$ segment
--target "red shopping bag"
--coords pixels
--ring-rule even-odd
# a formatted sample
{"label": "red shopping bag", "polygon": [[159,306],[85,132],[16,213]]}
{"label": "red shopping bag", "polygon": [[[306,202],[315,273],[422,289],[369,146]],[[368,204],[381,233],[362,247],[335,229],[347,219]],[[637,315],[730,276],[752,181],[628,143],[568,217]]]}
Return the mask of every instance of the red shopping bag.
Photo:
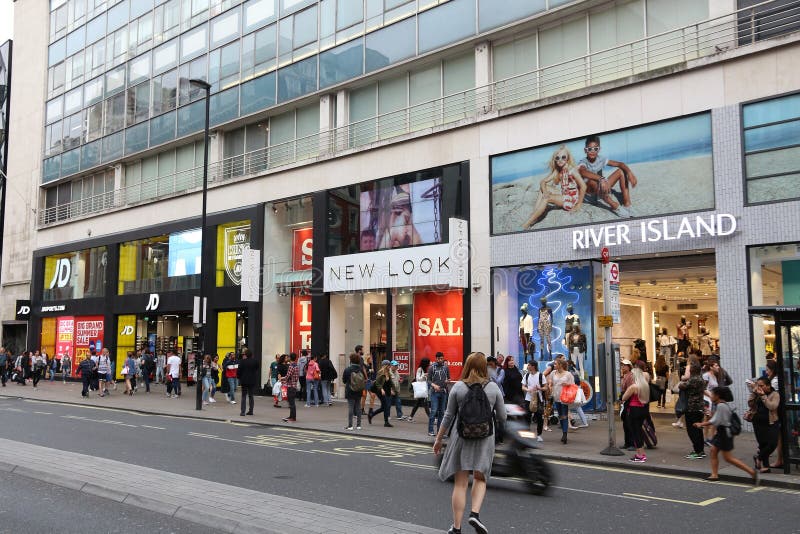
{"label": "red shopping bag", "polygon": [[578,386],[574,384],[566,384],[562,386],[560,397],[560,402],[564,404],[571,404],[575,402],[576,397],[578,389]]}

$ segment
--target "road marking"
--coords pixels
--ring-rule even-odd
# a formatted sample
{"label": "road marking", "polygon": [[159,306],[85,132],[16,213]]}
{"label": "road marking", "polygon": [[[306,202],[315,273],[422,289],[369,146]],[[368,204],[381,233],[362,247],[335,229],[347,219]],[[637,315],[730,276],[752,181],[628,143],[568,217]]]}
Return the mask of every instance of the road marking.
{"label": "road marking", "polygon": [[748,493],[754,493],[765,490],[766,488],[763,486],[759,486],[750,489],[745,492]]}
{"label": "road marking", "polygon": [[53,413],[49,412],[34,411],[33,413],[35,414],[46,415],[53,415]]}
{"label": "road marking", "polygon": [[24,410],[19,409],[15,408],[5,407],[1,409],[8,412],[25,413]]}
{"label": "road marking", "polygon": [[86,417],[71,415],[62,415],[61,418],[72,419],[98,423],[105,424],[111,424],[117,426],[122,426],[134,428],[138,428],[138,425],[129,424],[118,421],[108,420],[99,420],[93,419]]}
{"label": "road marking", "polygon": [[623,495],[642,498],[674,503],[694,506],[705,507],[715,503],[720,502],[726,499],[722,497],[717,497],[709,499],[699,502],[693,502],[674,499],[651,496],[641,495],[630,493],[623,493]]}
{"label": "road marking", "polygon": [[548,460],[548,462],[557,465],[587,469],[622,473],[659,478],[688,481],[693,482],[743,488],[751,488],[752,484],[718,481],[710,482],[703,479],[689,476],[667,474],[615,467],[590,464],[582,464],[571,462],[556,460]]}
{"label": "road marking", "polygon": [[[280,445],[276,445],[261,443],[237,440],[219,437],[214,435],[189,432],[189,436],[215,440],[236,443],[241,444],[258,446],[272,448],[279,448],[283,450],[287,450],[312,454],[317,454],[313,451],[293,448]],[[328,451],[320,451],[324,453]]]}
{"label": "road marking", "polygon": [[329,451],[320,450],[316,449],[313,449],[313,453],[314,452],[329,454],[343,456],[349,456],[348,454],[335,452]]}
{"label": "road marking", "polygon": [[[612,494],[582,489],[557,486],[549,486],[556,489],[599,495],[630,500],[644,501],[646,502],[650,500],[648,498],[629,495]],[[437,467],[428,465],[399,461],[390,461],[390,463],[403,467],[426,470],[438,470]],[[523,483],[527,482],[524,479],[513,477],[496,477]]]}
{"label": "road marking", "polygon": [[164,429],[166,428],[162,427],[147,425],[141,425],[142,428],[146,428],[160,430],[166,430]]}

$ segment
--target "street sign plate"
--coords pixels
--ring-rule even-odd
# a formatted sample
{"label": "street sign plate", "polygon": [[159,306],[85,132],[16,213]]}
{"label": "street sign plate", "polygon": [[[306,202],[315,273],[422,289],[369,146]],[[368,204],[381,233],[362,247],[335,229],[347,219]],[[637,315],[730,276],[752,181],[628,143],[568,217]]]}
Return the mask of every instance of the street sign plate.
{"label": "street sign plate", "polygon": [[613,317],[610,315],[598,315],[598,326],[601,328],[609,328],[613,327]]}

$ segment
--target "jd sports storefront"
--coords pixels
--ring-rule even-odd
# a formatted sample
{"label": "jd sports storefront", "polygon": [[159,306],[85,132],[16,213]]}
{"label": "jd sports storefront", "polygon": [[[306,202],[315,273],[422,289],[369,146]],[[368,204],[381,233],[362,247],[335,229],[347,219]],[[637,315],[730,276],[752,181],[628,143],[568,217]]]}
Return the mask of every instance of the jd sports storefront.
{"label": "jd sports storefront", "polygon": [[173,351],[182,356],[185,371],[193,371],[193,351],[199,350],[197,334],[192,324],[193,299],[198,294],[202,275],[209,290],[205,342],[206,352],[223,355],[247,345],[256,355],[260,355],[261,336],[247,334],[258,331],[261,314],[260,302],[243,302],[241,297],[242,257],[247,248],[258,248],[263,239],[263,205],[209,215],[206,235],[211,237],[204,247],[201,242],[200,218],[190,219],[42,250],[35,251],[28,346],[41,348],[58,359],[65,353],[71,356],[74,368],[89,353],[108,347],[115,356],[117,374],[128,351],[145,349],[160,353]]}

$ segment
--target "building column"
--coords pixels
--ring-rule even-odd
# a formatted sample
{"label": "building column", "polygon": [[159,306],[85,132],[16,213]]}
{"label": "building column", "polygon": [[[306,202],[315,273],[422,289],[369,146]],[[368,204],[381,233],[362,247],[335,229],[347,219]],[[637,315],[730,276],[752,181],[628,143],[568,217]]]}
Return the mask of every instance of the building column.
{"label": "building column", "polygon": [[337,122],[336,121],[336,96],[331,94],[325,94],[320,97],[320,113],[319,136],[319,148],[320,154],[327,154],[333,152],[334,148],[333,139]]}
{"label": "building column", "polygon": [[345,126],[349,124],[349,93],[345,90],[339,90],[336,95],[335,116],[335,133],[332,139],[331,145],[336,152],[348,148],[349,144],[348,140],[349,136],[349,129]]}
{"label": "building column", "polygon": [[491,91],[489,85],[492,81],[491,54],[491,48],[489,40],[474,45],[475,65],[476,108],[481,112],[487,113],[492,108],[491,95]]}

